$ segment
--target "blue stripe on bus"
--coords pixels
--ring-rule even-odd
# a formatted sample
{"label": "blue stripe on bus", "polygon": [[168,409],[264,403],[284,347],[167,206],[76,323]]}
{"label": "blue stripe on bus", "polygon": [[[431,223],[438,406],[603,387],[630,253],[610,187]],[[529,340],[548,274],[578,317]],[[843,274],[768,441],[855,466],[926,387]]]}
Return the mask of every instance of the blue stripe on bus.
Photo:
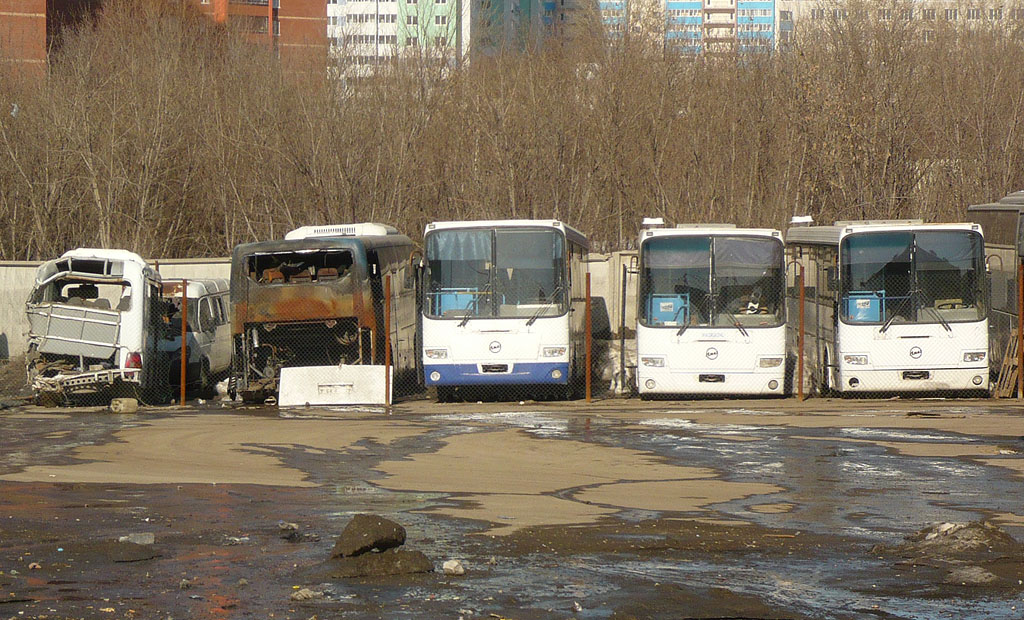
{"label": "blue stripe on bus", "polygon": [[[425,385],[432,386],[495,385],[538,384],[567,384],[569,366],[567,362],[544,363],[540,362],[524,363],[511,363],[511,372],[503,373],[480,373],[478,364],[429,364],[424,366]],[[551,373],[555,370],[561,370],[560,379],[552,378]],[[436,371],[440,376],[436,381],[430,377]]]}

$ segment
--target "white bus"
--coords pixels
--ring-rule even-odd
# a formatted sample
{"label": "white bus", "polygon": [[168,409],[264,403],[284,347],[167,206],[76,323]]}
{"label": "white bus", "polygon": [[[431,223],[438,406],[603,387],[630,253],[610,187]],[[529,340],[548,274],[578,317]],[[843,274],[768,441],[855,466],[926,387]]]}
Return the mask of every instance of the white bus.
{"label": "white bus", "polygon": [[461,388],[493,386],[527,386],[568,398],[581,384],[585,362],[585,285],[588,245],[585,235],[560,222],[548,220],[434,222],[426,226],[422,338],[425,385],[436,387],[440,401],[455,398]]}
{"label": "white bus", "polygon": [[784,247],[780,230],[740,229],[730,225],[715,224],[641,230],[639,249],[639,279],[637,341],[637,388],[642,399],[662,394],[783,395],[786,367],[786,343],[784,301],[785,274]]}
{"label": "white bus", "polygon": [[925,224],[918,220],[838,222],[831,226],[793,227],[787,233],[787,252],[805,268],[806,322],[806,357],[814,388],[820,393],[879,393],[988,391],[989,381],[987,286],[983,237],[980,225],[967,223]]}

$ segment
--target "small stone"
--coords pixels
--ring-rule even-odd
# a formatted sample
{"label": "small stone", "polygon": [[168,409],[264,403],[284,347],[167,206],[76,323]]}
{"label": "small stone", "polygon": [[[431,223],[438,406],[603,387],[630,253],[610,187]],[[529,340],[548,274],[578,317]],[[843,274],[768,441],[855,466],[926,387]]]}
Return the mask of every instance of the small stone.
{"label": "small stone", "polygon": [[33,562],[28,565],[29,570],[38,570],[42,568],[41,565],[37,562]]}
{"label": "small stone", "polygon": [[443,572],[447,575],[452,575],[456,576],[465,574],[465,569],[461,562],[461,561],[453,559],[445,562],[442,564]]}
{"label": "small stone", "polygon": [[130,414],[137,413],[138,409],[138,401],[133,398],[115,398],[111,400],[110,407],[111,412],[119,414]]}
{"label": "small stone", "polygon": [[186,590],[191,588],[193,583],[189,580],[184,578],[180,580],[179,585],[179,589],[182,590]]}
{"label": "small stone", "polygon": [[240,578],[236,583],[237,587],[242,588],[246,587],[250,584],[249,583],[245,578]]}
{"label": "small stone", "polygon": [[306,588],[301,589],[292,593],[290,599],[294,601],[302,601],[322,598],[325,594],[320,591],[316,591]]}
{"label": "small stone", "polygon": [[302,535],[299,531],[299,527],[297,524],[288,522],[280,521],[278,525],[281,536],[281,538],[292,542],[296,542],[302,539]]}
{"label": "small stone", "polygon": [[118,542],[123,543],[132,543],[140,545],[152,545],[155,541],[155,535],[152,533],[133,533],[118,538]]}

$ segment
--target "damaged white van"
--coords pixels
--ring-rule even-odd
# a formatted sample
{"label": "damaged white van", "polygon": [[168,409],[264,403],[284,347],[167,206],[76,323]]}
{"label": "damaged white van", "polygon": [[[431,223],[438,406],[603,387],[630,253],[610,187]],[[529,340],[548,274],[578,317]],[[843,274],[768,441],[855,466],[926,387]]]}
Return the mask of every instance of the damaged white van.
{"label": "damaged white van", "polygon": [[152,404],[168,398],[168,357],[158,351],[158,344],[165,330],[165,304],[161,297],[161,276],[138,255],[127,250],[84,249],[68,251],[58,259],[46,262],[39,267],[27,307],[29,326],[28,377],[39,402],[62,404],[76,402],[101,403],[115,396],[133,396]]}
{"label": "damaged white van", "polygon": [[[227,377],[231,369],[232,353],[232,340],[230,326],[229,283],[228,279],[189,279],[187,285],[187,386],[198,389],[202,395],[210,395],[216,383]],[[169,328],[160,345],[160,350],[170,356],[169,382],[173,389],[180,388],[181,323],[182,285],[180,281],[163,281],[162,286],[163,296],[170,306]]]}

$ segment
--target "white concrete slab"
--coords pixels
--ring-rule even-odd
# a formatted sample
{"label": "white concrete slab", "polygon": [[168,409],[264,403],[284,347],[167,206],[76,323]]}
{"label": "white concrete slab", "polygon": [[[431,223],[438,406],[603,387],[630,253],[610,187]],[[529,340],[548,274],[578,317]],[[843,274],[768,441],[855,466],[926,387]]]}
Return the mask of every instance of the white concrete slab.
{"label": "white concrete slab", "polygon": [[386,378],[385,367],[381,365],[342,365],[338,366],[318,366],[283,368],[281,372],[278,401],[278,407],[322,406],[331,405],[387,405]]}

